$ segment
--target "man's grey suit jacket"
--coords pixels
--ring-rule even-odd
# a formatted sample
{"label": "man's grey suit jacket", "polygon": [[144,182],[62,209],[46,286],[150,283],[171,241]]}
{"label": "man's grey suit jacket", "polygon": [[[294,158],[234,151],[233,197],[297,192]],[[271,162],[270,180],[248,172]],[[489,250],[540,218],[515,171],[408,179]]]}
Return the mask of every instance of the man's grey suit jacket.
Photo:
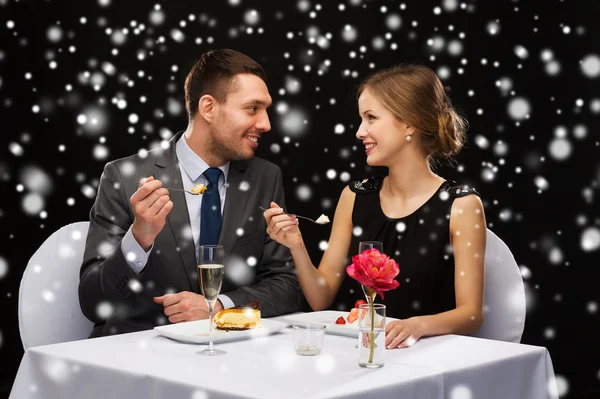
{"label": "man's grey suit jacket", "polygon": [[[183,188],[179,164],[176,156],[175,145],[181,133],[170,139],[169,148],[149,151],[146,156],[135,155],[108,163],[102,175],[96,200],[90,212],[90,224],[80,276],[79,297],[83,313],[96,324],[91,337],[149,329],[168,322],[160,305],[153,303],[152,297],[183,291],[200,293],[194,243],[184,192],[170,191],[170,197],[174,204],[163,229],[156,238],[144,270],[138,276],[132,271],[122,253],[120,242],[135,219],[129,199],[138,188],[140,178],[152,176],[162,181],[164,187]],[[280,168],[269,162],[256,157],[246,161],[231,161],[227,191],[223,214],[223,224],[219,242],[225,249],[225,278],[222,291],[238,306],[259,300],[262,317],[269,317],[298,311],[302,305],[302,297],[289,250],[271,239],[266,232],[266,225],[259,206],[268,207],[272,200],[284,208],[284,195]],[[258,262],[253,266],[249,266],[247,260],[252,257]]]}

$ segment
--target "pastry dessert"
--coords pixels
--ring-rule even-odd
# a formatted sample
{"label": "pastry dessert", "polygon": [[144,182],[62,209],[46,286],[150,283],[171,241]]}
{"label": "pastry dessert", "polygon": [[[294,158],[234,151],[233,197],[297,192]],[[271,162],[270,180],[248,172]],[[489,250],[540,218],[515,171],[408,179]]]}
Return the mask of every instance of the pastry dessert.
{"label": "pastry dessert", "polygon": [[253,301],[250,305],[234,307],[232,308],[226,309],[218,313],[213,317],[213,321],[215,324],[217,329],[224,330],[245,330],[259,328],[261,325],[261,313],[259,309],[259,301]]}
{"label": "pastry dessert", "polygon": [[330,219],[326,215],[322,214],[316,221],[317,224],[326,224],[330,223]]}
{"label": "pastry dessert", "polygon": [[203,184],[198,184],[190,190],[193,194],[202,194],[206,191],[207,187]]}

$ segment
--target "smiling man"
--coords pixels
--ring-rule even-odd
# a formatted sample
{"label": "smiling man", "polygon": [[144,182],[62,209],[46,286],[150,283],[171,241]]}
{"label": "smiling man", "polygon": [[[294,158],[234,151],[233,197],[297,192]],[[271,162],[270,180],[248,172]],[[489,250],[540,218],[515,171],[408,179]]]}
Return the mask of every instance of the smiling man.
{"label": "smiling man", "polygon": [[[95,203],[90,212],[90,224],[80,276],[79,297],[83,313],[96,324],[91,337],[149,329],[168,322],[174,323],[208,318],[207,303],[200,293],[197,267],[198,245],[223,245],[226,254],[224,283],[215,310],[248,304],[258,299],[263,318],[298,311],[302,304],[302,296],[288,249],[269,238],[259,205],[268,206],[270,202],[284,203],[281,170],[276,165],[253,156],[261,137],[271,129],[267,109],[272,103],[263,68],[249,57],[232,49],[208,51],[193,65],[185,81],[185,96],[189,122],[186,130],[174,136],[167,147],[111,162],[105,166]],[[193,195],[180,190],[190,190],[199,184],[208,186],[203,195]]]}

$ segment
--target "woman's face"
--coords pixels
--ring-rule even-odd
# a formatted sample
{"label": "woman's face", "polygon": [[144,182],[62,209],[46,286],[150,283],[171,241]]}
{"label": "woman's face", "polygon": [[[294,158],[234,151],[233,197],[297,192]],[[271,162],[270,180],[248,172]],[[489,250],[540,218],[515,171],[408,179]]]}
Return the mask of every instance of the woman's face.
{"label": "woman's face", "polygon": [[371,166],[389,166],[401,153],[402,149],[406,146],[410,145],[406,140],[406,136],[411,135],[415,129],[409,128],[407,124],[399,120],[380,102],[375,98],[367,88],[361,94],[358,101],[359,112],[361,119],[361,123],[356,134],[357,138],[363,141],[367,158],[367,163]]}

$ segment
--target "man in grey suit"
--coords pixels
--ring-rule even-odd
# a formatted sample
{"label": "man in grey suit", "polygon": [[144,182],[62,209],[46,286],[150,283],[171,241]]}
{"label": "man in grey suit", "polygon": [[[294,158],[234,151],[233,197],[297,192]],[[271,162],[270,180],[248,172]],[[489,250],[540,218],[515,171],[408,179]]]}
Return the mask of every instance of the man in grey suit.
{"label": "man in grey suit", "polygon": [[[271,129],[266,109],[272,104],[263,68],[250,58],[236,51],[226,49],[206,52],[193,66],[185,80],[185,95],[189,121],[188,127],[159,149],[110,162],[105,166],[95,203],[90,212],[90,224],[80,276],[79,297],[83,313],[96,324],[91,337],[149,329],[168,322],[174,323],[208,318],[208,308],[199,288],[197,263],[198,245],[219,243],[225,250],[225,281],[214,311],[259,300],[262,317],[269,317],[298,311],[302,305],[302,296],[288,249],[269,238],[259,205],[268,208],[272,200],[283,206],[284,200],[281,171],[276,165],[253,156],[261,136]],[[208,190],[202,196],[169,189],[190,190],[199,184],[208,185]]]}

